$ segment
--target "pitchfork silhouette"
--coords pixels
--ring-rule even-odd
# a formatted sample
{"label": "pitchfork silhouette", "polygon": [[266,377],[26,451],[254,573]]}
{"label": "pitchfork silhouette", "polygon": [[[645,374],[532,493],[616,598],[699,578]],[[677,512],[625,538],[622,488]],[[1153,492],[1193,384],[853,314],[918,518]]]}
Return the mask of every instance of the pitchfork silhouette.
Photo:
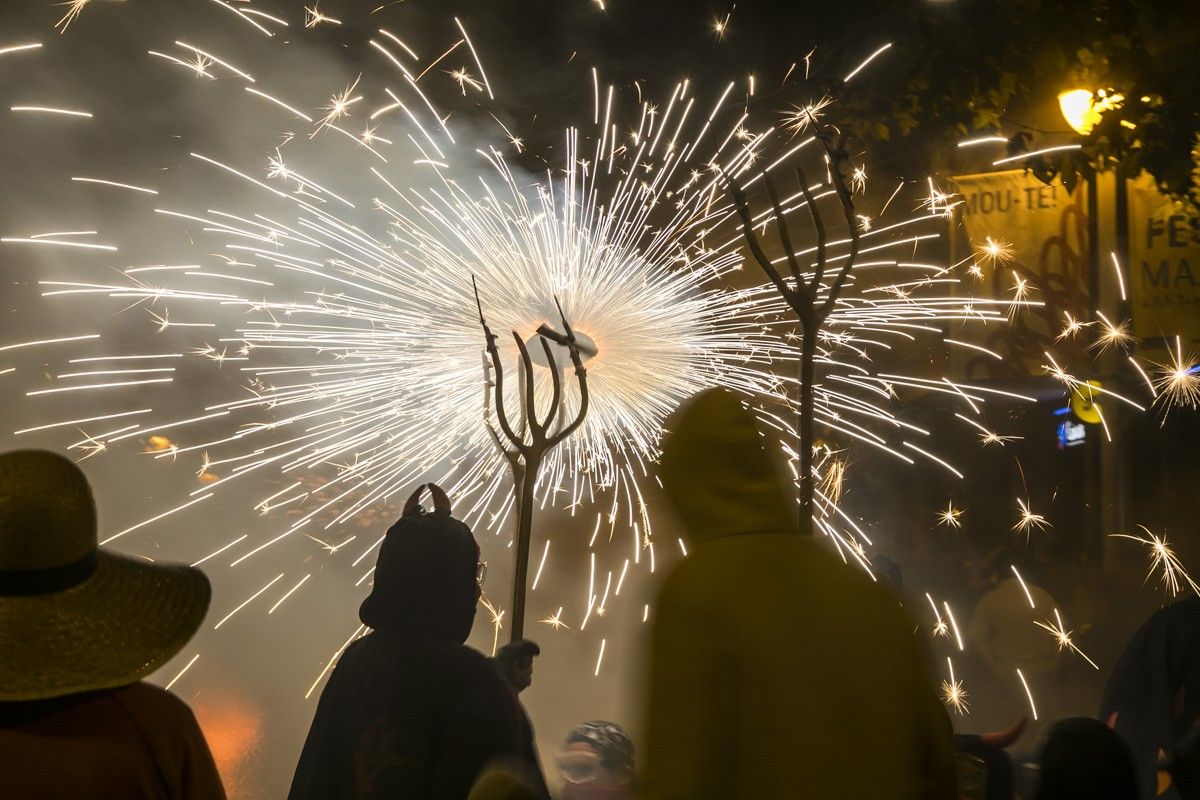
{"label": "pitchfork silhouette", "polygon": [[[513,591],[511,641],[523,639],[526,588],[531,538],[534,491],[544,457],[582,424],[588,411],[589,399],[586,370],[583,365],[580,346],[557,298],[555,302],[565,333],[559,333],[544,323],[536,330],[549,367],[552,381],[551,403],[544,419],[539,421],[535,404],[533,366],[527,345],[514,330],[513,335],[520,354],[519,371],[521,383],[519,424],[514,428],[506,414],[503,386],[504,375],[496,335],[492,333],[485,319],[477,287],[473,278],[473,286],[494,378],[486,387],[492,390],[500,433],[487,421],[488,431],[510,465],[517,511],[516,552]],[[551,432],[562,405],[562,380],[551,347],[551,342],[568,349],[580,390],[580,404],[573,421]]]}

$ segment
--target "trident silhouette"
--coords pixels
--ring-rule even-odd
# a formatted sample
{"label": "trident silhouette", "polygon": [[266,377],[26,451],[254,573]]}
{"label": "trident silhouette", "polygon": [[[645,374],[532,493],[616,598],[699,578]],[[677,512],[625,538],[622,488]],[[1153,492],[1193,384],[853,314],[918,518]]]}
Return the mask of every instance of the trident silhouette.
{"label": "trident silhouette", "polygon": [[[487,387],[492,390],[500,433],[487,421],[488,431],[510,466],[517,512],[516,549],[513,590],[511,642],[523,638],[527,576],[531,538],[534,491],[544,457],[583,423],[589,407],[587,373],[583,363],[580,346],[557,298],[555,302],[565,333],[559,333],[544,323],[536,329],[552,378],[551,404],[543,420],[538,420],[535,403],[533,365],[527,345],[514,330],[513,335],[520,354],[519,375],[521,383],[519,424],[514,427],[506,414],[503,387],[504,376],[496,335],[492,333],[485,319],[474,276],[472,282],[494,377]],[[580,390],[580,405],[573,420],[551,432],[559,416],[562,399],[562,379],[551,348],[551,342],[568,349]]]}

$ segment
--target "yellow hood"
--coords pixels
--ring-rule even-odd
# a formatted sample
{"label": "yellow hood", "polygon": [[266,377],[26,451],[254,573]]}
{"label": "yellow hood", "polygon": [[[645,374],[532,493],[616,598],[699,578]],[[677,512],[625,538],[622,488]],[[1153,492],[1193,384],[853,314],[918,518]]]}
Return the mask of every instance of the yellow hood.
{"label": "yellow hood", "polygon": [[790,485],[786,482],[766,449],[766,442],[753,416],[733,393],[723,389],[711,389],[694,396],[668,424],[670,433],[665,437],[660,465],[660,474],[665,491],[685,527],[688,539],[695,542],[748,533],[775,533],[795,530],[798,505],[791,497]]}

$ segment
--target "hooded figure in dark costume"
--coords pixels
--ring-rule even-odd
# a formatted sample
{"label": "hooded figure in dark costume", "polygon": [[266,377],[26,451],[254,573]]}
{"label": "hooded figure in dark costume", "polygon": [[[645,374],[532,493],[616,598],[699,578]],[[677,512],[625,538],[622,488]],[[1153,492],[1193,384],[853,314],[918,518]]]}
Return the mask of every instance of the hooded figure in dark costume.
{"label": "hooded figure in dark costume", "polygon": [[753,416],[729,391],[713,390],[698,395],[670,422],[661,462],[661,479],[689,539],[688,554],[667,578],[654,609],[644,765],[638,800],[763,800],[767,798],[853,798],[857,800],[955,800],[956,794],[951,723],[933,691],[914,623],[884,587],[795,530],[796,504],[788,484],[769,456]]}
{"label": "hooded figure in dark costume", "polygon": [[1171,755],[1200,715],[1200,596],[1191,596],[1157,611],[1134,634],[1113,670],[1105,690],[1099,718],[1111,722],[1133,750],[1137,764],[1141,797],[1145,800],[1156,797],[1179,798],[1166,773],[1158,774],[1160,755]]}
{"label": "hooded figure in dark costume", "polygon": [[464,644],[471,630],[479,597],[479,548],[468,526],[450,517],[449,501],[440,489],[431,485],[436,511],[427,514],[417,502],[423,486],[411,497],[400,520],[387,532],[377,561],[373,589],[360,608],[359,617],[373,631],[347,647],[323,692],[288,795],[293,799],[465,800],[485,767],[496,760],[524,767],[541,796],[547,795],[534,748],[532,730],[514,692],[489,659]]}
{"label": "hooded figure in dark costume", "polygon": [[1132,755],[1123,739],[1102,722],[1094,719],[1078,717],[1061,720],[1051,728],[1039,761],[1040,782],[1034,800],[1138,800],[1136,772]]}

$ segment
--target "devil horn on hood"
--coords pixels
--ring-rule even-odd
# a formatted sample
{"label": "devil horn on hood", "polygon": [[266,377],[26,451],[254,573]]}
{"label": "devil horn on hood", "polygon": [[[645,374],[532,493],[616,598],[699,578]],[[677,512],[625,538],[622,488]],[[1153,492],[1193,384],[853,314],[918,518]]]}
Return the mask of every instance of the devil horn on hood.
{"label": "devil horn on hood", "polygon": [[982,734],[979,737],[980,743],[1000,750],[1006,748],[1015,742],[1023,732],[1029,720],[1025,717],[1021,717],[1006,729]]}
{"label": "devil horn on hood", "polygon": [[401,516],[409,516],[420,512],[420,496],[427,487],[434,502],[435,511],[447,514],[451,514],[451,505],[448,496],[441,487],[433,483],[419,485],[406,503]]}

